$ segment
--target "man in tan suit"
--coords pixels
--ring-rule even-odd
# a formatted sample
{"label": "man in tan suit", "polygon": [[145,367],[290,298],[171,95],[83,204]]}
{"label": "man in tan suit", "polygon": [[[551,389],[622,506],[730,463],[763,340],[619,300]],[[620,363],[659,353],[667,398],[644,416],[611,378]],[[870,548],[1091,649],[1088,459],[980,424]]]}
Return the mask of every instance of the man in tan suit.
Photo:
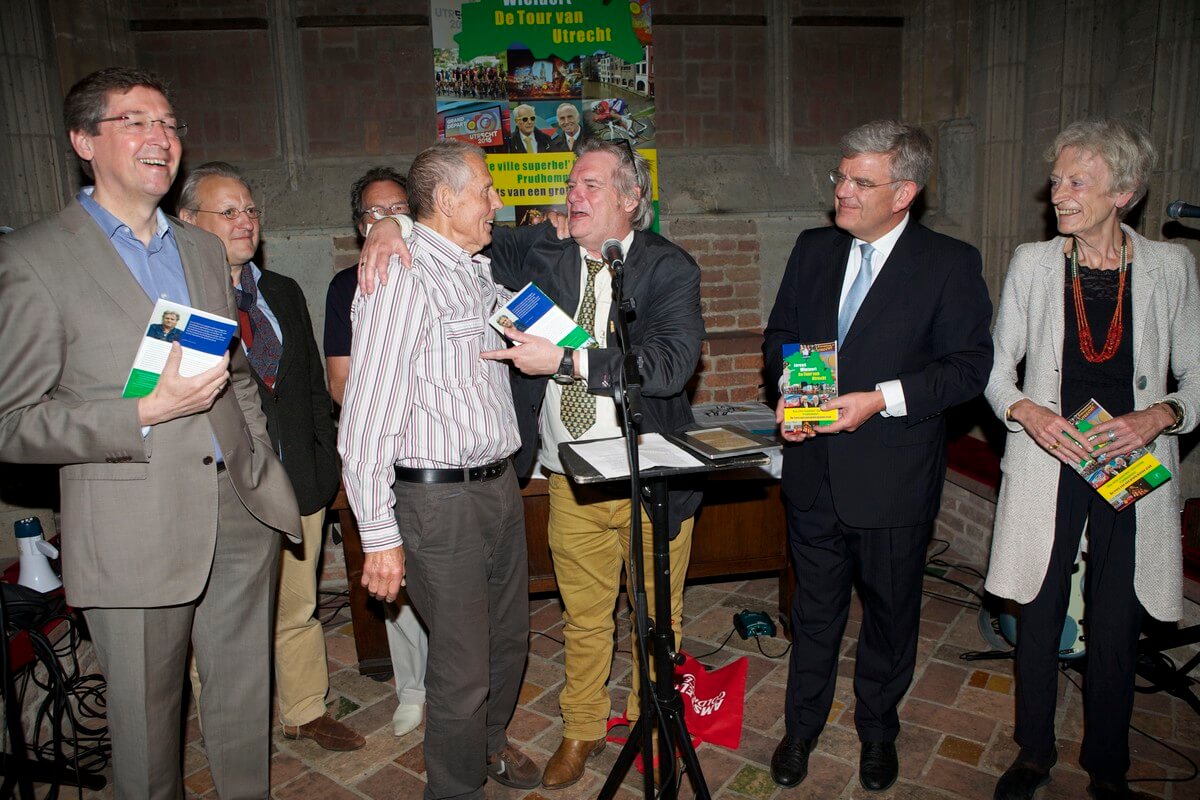
{"label": "man in tan suit", "polygon": [[192,378],[181,377],[178,342],[153,393],[139,399],[122,399],[122,389],[155,301],[160,298],[234,319],[237,315],[220,240],[169,218],[157,207],[176,177],[186,125],[175,116],[166,87],[153,74],[114,67],[91,74],[73,87],[65,100],[65,119],[74,151],[93,180],[61,213],[0,239],[0,461],[61,464],[63,578],[69,604],[83,609],[107,683],[116,798],[181,798],[179,716],[189,638],[206,686],[203,724],[212,777],[222,799],[268,796],[271,606],[280,543],[277,530],[297,538],[300,520],[292,488],[270,445],[248,363],[238,347],[221,364]]}

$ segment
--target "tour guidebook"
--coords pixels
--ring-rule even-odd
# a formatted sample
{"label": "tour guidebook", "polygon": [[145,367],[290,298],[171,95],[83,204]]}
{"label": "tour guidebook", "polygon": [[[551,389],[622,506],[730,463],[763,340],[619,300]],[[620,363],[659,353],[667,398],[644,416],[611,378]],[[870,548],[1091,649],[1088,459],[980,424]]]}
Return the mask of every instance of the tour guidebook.
{"label": "tour guidebook", "polygon": [[[1144,448],[1139,448],[1120,456],[1107,459],[1103,454],[1103,449],[1108,443],[1102,439],[1094,460],[1073,465],[1076,470],[1115,509],[1119,511],[1130,506],[1139,499],[1171,479],[1172,475],[1151,452]],[[1094,398],[1067,419],[1084,435],[1095,426],[1113,418]],[[1085,435],[1079,443],[1086,449],[1090,449]]]}
{"label": "tour guidebook", "polygon": [[152,392],[165,366],[172,343],[178,341],[183,350],[179,371],[182,376],[191,377],[207,370],[220,362],[237,330],[237,323],[232,320],[160,298],[154,308],[146,331],[137,351],[133,365],[122,394],[123,398],[140,398]]}
{"label": "tour guidebook", "polygon": [[784,417],[782,428],[784,432],[806,431],[811,432],[813,424],[827,425],[837,420],[837,409],[821,410],[820,405],[838,396],[837,379],[837,342],[825,342],[810,344],[782,344],[784,380]]}
{"label": "tour guidebook", "polygon": [[596,344],[596,340],[548,297],[541,289],[531,282],[518,292],[489,318],[490,323],[503,335],[507,329],[514,329],[547,339],[562,347],[577,349],[587,348]]}

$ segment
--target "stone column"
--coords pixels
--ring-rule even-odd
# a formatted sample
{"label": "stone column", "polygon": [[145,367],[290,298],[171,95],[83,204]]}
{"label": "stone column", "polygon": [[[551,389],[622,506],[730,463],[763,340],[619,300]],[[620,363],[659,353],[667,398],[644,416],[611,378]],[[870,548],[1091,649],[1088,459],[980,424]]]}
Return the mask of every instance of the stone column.
{"label": "stone column", "polygon": [[23,226],[57,211],[62,207],[70,191],[69,182],[65,175],[65,138],[62,134],[61,109],[49,14],[42,0],[11,0],[0,5],[0,120],[0,173],[6,177],[5,191],[0,192],[0,224],[15,228]]}
{"label": "stone column", "polygon": [[1028,8],[1023,0],[1004,0],[983,5],[981,26],[983,106],[980,148],[982,210],[980,236],[985,278],[994,297],[998,297],[1009,258],[1021,240],[1020,231],[1022,183],[1018,166],[1023,163],[1024,152],[1025,59],[1027,42]]}

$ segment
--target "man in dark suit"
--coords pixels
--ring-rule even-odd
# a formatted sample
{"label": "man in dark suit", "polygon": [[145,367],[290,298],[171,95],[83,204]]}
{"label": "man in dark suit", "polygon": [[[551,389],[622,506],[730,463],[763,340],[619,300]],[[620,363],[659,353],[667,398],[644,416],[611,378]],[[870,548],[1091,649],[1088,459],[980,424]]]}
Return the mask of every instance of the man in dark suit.
{"label": "man in dark suit", "polygon": [[[619,482],[584,488],[564,476],[557,445],[566,441],[621,436],[622,427],[611,395],[622,368],[622,355],[613,333],[617,310],[612,304],[611,277],[600,256],[605,240],[621,240],[625,253],[625,291],[638,308],[629,326],[630,346],[639,359],[643,380],[643,432],[670,432],[694,421],[684,387],[696,368],[704,333],[699,298],[700,269],[685,251],[647,229],[654,219],[648,167],[644,159],[626,149],[594,139],[579,146],[567,193],[569,239],[560,239],[551,224],[495,232],[490,253],[495,281],[517,290],[532,280],[599,341],[595,348],[575,351],[510,328],[506,335],[520,346],[483,354],[484,358],[509,358],[521,374],[514,378],[513,394],[522,441],[516,467],[524,475],[537,459],[549,476],[549,539],[557,581],[565,608],[566,680],[559,699],[564,721],[563,739],[544,771],[543,786],[552,789],[573,785],[583,774],[587,759],[603,750],[610,707],[606,683],[612,663],[613,609],[620,587],[620,573],[628,553],[630,506],[627,484]],[[671,492],[669,508],[672,619],[677,642],[681,634],[683,580],[690,556],[693,516],[702,498],[694,485],[680,483]],[[632,721],[639,716],[636,676],[626,714]],[[650,564],[650,528],[643,527],[646,564]],[[648,596],[653,597],[652,570],[646,570]]]}
{"label": "man in dark suit", "polygon": [[510,138],[509,147],[509,153],[544,153],[550,151],[550,145],[551,137],[537,127],[537,113],[533,106],[526,104],[520,104],[512,112],[515,128]]}
{"label": "man in dark suit", "polygon": [[[297,282],[278,273],[260,270],[252,260],[259,246],[261,208],[256,205],[246,182],[235,168],[225,162],[208,162],[191,171],[180,193],[179,217],[217,236],[222,241],[238,304],[241,346],[250,361],[273,450],[280,456],[294,490],[302,517],[303,542],[281,549],[274,633],[276,686],[284,735],[290,738],[308,738],[327,750],[355,750],[365,745],[364,737],[326,713],[325,700],[329,684],[323,629],[315,616],[317,601],[317,569],[320,558],[325,507],[336,493],[341,478],[332,408],[305,298]],[[200,686],[194,682],[195,696],[200,703]]]}
{"label": "man in dark suit", "polygon": [[49,463],[61,466],[64,587],[69,604],[83,610],[107,685],[107,721],[112,740],[115,797],[161,800],[182,797],[180,722],[182,684],[190,641],[213,699],[202,710],[206,748],[217,793],[223,797],[265,797],[269,794],[271,598],[275,587],[280,531],[297,538],[301,527],[294,493],[268,438],[250,367],[240,349],[193,378],[180,375],[181,349],[177,342],[153,391],[143,398],[122,398],[122,389],[158,298],[230,318],[237,314],[219,239],[166,216],[158,205],[175,179],[187,127],[176,115],[163,81],[141,70],[108,67],[83,78],[68,92],[63,113],[73,149],[93,179],[61,213],[0,239],[0,417],[0,459],[15,463]]}
{"label": "man in dark suit", "polygon": [[590,133],[586,127],[580,125],[580,114],[579,109],[573,102],[564,102],[558,107],[556,117],[558,126],[558,130],[550,141],[549,150],[555,152],[575,152],[579,144],[590,138]]}
{"label": "man in dark suit", "polygon": [[[765,331],[764,356],[769,387],[782,386],[782,345],[837,341],[838,397],[821,407],[838,410],[838,421],[814,431],[785,433],[783,480],[790,543],[798,580],[791,616],[793,639],[786,703],[786,733],[772,758],[772,777],[780,786],[794,786],[805,778],[809,755],[830,711],[852,583],[858,584],[863,613],[855,665],[856,725],[861,743],[860,782],[868,791],[886,790],[897,778],[898,705],[911,681],[916,651],[924,562],[945,479],[945,411],[981,392],[991,367],[990,305],[976,248],[931,231],[911,220],[908,211],[933,169],[930,138],[918,128],[892,121],[877,121],[856,128],[841,139],[842,161],[829,175],[835,186],[835,227],[807,230],[797,239]],[[782,422],[782,397],[776,416]]]}

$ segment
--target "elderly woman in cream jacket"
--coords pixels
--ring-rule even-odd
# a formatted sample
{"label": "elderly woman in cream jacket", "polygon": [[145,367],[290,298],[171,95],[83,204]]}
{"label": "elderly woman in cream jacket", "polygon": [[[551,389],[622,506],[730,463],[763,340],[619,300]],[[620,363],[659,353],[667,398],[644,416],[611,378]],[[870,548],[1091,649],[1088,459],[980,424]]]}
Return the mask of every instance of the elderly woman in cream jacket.
{"label": "elderly woman in cream jacket", "polygon": [[[1089,796],[1101,798],[1132,798],[1125,776],[1129,766],[1128,725],[1132,714],[1136,645],[1145,612],[1162,621],[1181,618],[1180,486],[1177,478],[1142,497],[1132,506],[1116,512],[1071,465],[1080,461],[1100,470],[1108,460],[1145,445],[1178,477],[1178,435],[1195,428],[1200,407],[1200,300],[1194,259],[1184,247],[1147,240],[1119,221],[1142,198],[1155,156],[1147,136],[1138,126],[1114,120],[1093,120],[1068,126],[1049,149],[1051,198],[1060,235],[1050,241],[1019,246],[1009,266],[994,330],[995,360],[985,397],[1009,430],[986,590],[1022,604],[1016,647],[1016,740],[1021,750],[994,790],[997,799],[1029,798],[1048,780],[1057,756],[1054,734],[1058,644],[1066,612],[1070,574],[1086,532],[1087,567],[1084,586],[1088,665],[1084,688],[1085,728],[1079,763],[1090,773]],[[1066,419],[1093,398],[1115,417],[1080,436]],[[1168,373],[1177,379],[1178,390],[1168,393]],[[1018,364],[1025,359],[1024,380],[1018,382]]]}

